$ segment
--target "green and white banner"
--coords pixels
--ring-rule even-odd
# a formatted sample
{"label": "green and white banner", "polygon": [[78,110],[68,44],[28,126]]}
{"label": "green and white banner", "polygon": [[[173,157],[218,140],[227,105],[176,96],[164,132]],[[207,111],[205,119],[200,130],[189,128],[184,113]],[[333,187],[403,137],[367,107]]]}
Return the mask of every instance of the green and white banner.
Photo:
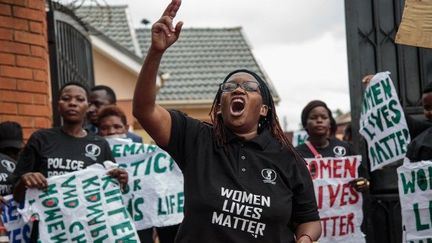
{"label": "green and white banner", "polygon": [[127,139],[120,139],[108,139],[114,157],[119,166],[127,170],[129,174],[129,181],[127,190],[124,193],[124,197],[137,229],[138,230],[154,227],[160,227],[173,225],[181,223],[183,219],[184,204],[183,181],[183,176],[181,171],[170,155],[165,151],[155,145],[151,145],[138,143],[134,143]]}
{"label": "green and white banner", "polygon": [[410,139],[409,132],[403,111],[399,101],[398,96],[388,72],[382,72],[376,74],[372,79],[366,89],[363,96],[362,108],[360,120],[360,134],[366,139],[368,146],[368,152],[371,171],[375,170],[399,160],[404,159]]}
{"label": "green and white banner", "polygon": [[48,183],[48,187],[46,191],[35,189],[27,189],[24,209],[19,211],[27,221],[32,220],[39,220],[39,242],[139,242],[139,240],[133,221],[124,204],[121,191],[117,179],[107,175],[108,170],[99,164],[94,164],[82,170],[58,176],[54,176],[47,179]]}
{"label": "green and white banner", "polygon": [[432,161],[419,161],[421,162],[405,163],[397,169],[399,193],[401,208],[404,233],[404,242],[411,243],[421,243],[432,242]]}

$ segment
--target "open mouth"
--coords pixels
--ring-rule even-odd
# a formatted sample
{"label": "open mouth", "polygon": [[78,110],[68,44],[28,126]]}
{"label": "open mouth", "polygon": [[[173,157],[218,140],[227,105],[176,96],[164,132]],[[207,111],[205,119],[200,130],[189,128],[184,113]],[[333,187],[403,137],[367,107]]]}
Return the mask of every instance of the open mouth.
{"label": "open mouth", "polygon": [[230,112],[231,110],[231,115],[235,116],[239,116],[243,114],[245,106],[245,103],[243,99],[241,98],[235,98],[231,101]]}

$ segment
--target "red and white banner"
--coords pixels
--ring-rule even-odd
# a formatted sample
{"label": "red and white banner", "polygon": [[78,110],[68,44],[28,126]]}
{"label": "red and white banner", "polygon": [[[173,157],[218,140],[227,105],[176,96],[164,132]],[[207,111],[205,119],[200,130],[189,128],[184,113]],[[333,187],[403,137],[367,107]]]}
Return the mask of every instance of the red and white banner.
{"label": "red and white banner", "polygon": [[361,162],[361,156],[346,156],[348,157],[330,158],[311,158],[305,159],[312,176],[322,227],[322,231],[320,243],[329,242],[354,242],[358,243],[365,242],[364,234],[360,230],[363,217],[362,208],[362,195],[355,190],[349,183],[351,180],[358,178],[358,168]]}

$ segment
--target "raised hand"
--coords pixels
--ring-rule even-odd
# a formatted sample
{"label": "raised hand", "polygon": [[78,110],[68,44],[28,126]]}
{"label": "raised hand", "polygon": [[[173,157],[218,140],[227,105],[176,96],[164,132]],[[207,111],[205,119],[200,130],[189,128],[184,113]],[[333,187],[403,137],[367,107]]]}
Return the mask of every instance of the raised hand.
{"label": "raised hand", "polygon": [[375,75],[374,74],[371,74],[364,76],[362,80],[362,83],[366,83],[364,84],[368,85],[372,79]]}
{"label": "raised hand", "polygon": [[173,24],[173,20],[177,13],[179,9],[181,4],[181,0],[172,0],[163,13],[161,17],[157,22],[153,24],[152,29],[152,41],[151,48],[158,51],[164,51],[176,41],[179,37],[183,22],[178,22],[174,28]]}

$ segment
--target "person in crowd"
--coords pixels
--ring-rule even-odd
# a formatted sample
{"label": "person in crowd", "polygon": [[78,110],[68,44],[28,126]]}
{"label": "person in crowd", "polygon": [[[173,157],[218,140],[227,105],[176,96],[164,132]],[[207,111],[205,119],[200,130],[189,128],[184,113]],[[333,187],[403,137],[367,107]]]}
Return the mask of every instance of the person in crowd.
{"label": "person in crowd", "polygon": [[[336,130],[336,121],[335,123],[331,111],[323,101],[317,100],[313,100],[304,107],[301,114],[301,121],[304,128],[309,135],[308,140],[305,144],[299,145],[296,149],[304,158],[325,157],[340,157],[356,155],[349,143],[339,140],[333,136],[328,136]],[[351,183],[357,191],[362,192],[367,191],[369,187],[369,182],[365,177],[360,177],[351,182]],[[360,175],[365,175],[365,169],[360,165],[359,172]]]}
{"label": "person in crowd", "polygon": [[[128,130],[127,120],[126,116],[122,110],[118,107],[113,105],[108,105],[103,108],[100,112],[99,117],[99,122],[98,126],[99,130],[99,135],[106,138],[126,138],[126,134]],[[178,224],[176,225],[161,227],[151,228],[142,230],[138,230],[138,234],[141,242],[144,243],[152,243],[154,236],[153,232],[156,231],[160,243],[173,243],[179,226]]]}
{"label": "person in crowd", "polygon": [[428,121],[432,122],[432,81],[430,81],[424,88],[422,92],[422,100],[423,112],[425,117]]}
{"label": "person in crowd", "polygon": [[[95,85],[91,90],[89,98],[89,107],[88,111],[87,116],[89,123],[85,127],[87,131],[97,134],[98,132],[98,124],[99,114],[102,108],[108,105],[116,105],[117,100],[116,95],[112,88],[104,85]],[[126,135],[134,142],[141,143],[143,142],[142,138],[138,135],[134,133],[128,131]]]}
{"label": "person in crowd", "polygon": [[98,135],[99,135],[105,138],[127,138],[126,133],[127,135],[128,129],[127,118],[124,112],[118,107],[114,105],[108,105],[103,107],[99,113],[98,126]]}
{"label": "person in crowd", "polygon": [[[406,157],[410,159],[410,161],[415,162],[423,160],[432,160],[432,126],[429,126],[428,128],[412,139],[412,140],[408,146],[407,149]],[[422,98],[422,102],[424,115],[427,120],[432,122],[432,82],[429,82],[423,90]]]}
{"label": "person in crowd", "polygon": [[[88,106],[88,91],[81,83],[70,82],[62,86],[59,92],[58,103],[58,110],[63,122],[63,126],[47,129],[40,129],[32,134],[20,155],[13,175],[15,183],[14,192],[14,199],[19,202],[23,201],[25,196],[25,192],[27,188],[35,188],[43,190],[47,188],[47,178],[83,169],[90,165],[97,163],[102,164],[105,160],[115,161],[111,153],[109,145],[106,140],[96,135],[87,132],[83,127],[84,122]],[[117,167],[107,172],[119,181],[122,186],[126,185],[128,180],[128,175],[126,171]],[[37,242],[38,224],[34,222],[31,236],[32,242]],[[76,161],[79,163],[72,165],[65,164],[67,160]],[[60,163],[49,163],[54,160]]]}
{"label": "person in crowd", "polygon": [[13,121],[6,121],[1,123],[0,124],[0,153],[8,156],[16,161],[18,158],[18,156],[24,145],[22,126],[18,123]]}
{"label": "person in crowd", "polygon": [[432,160],[432,127],[430,127],[424,131],[410,142],[407,148],[407,150],[406,157],[410,159],[411,162],[416,162],[424,160]]}
{"label": "person in crowd", "polygon": [[[6,121],[1,123],[0,124],[0,171],[1,175],[0,182],[0,204],[4,204],[5,202],[3,196],[12,194],[12,189],[11,176],[14,171],[16,167],[16,161],[24,145],[23,134],[22,128],[20,124],[16,122],[12,121]],[[9,241],[5,228],[1,219],[0,220],[0,242],[3,238],[6,242],[10,242]],[[2,210],[0,205],[0,214]]]}
{"label": "person in crowd", "polygon": [[[310,243],[318,239],[321,233],[321,227],[311,178],[304,161],[295,150],[284,134],[279,124],[273,100],[267,84],[254,72],[244,69],[235,70],[227,75],[217,91],[210,114],[213,125],[208,124],[192,118],[179,111],[169,111],[156,104],[156,78],[162,57],[167,48],[178,40],[183,22],[178,22],[174,27],[173,20],[181,4],[181,0],[172,0],[165,10],[161,18],[152,26],[151,43],[136,85],[133,102],[133,114],[158,145],[171,155],[182,170],[184,177],[184,219],[177,234],[176,242],[287,242]],[[297,225],[294,232],[286,227],[290,223]]]}
{"label": "person in crowd", "polygon": [[0,173],[3,175],[0,179],[0,195],[3,196],[7,195],[12,194],[12,184],[10,178],[16,167],[16,161],[20,152],[24,145],[22,126],[18,123],[13,121],[6,121],[1,123],[0,124]]}
{"label": "person in crowd", "polygon": [[344,141],[351,144],[352,142],[352,126],[350,122],[349,125],[348,123],[344,129],[343,140]]}

